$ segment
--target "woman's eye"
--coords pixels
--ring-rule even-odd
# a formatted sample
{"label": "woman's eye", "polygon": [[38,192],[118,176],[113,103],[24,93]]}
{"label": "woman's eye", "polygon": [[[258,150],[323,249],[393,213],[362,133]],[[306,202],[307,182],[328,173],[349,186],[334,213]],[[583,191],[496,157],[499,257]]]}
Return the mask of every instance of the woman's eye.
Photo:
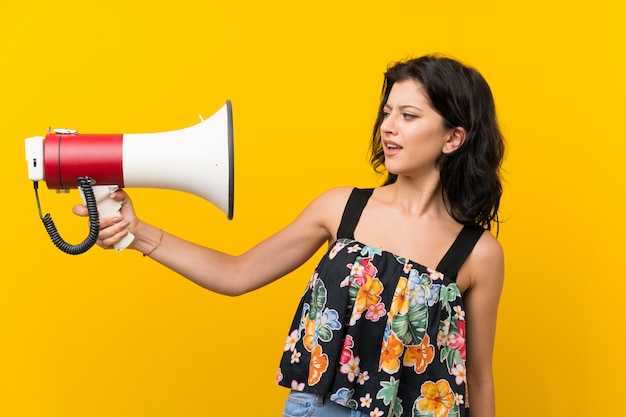
{"label": "woman's eye", "polygon": [[409,113],[403,113],[403,117],[406,119],[413,119],[417,118],[417,116],[413,114]]}
{"label": "woman's eye", "polygon": [[390,113],[388,112],[383,111],[382,114],[382,116],[383,118],[387,118],[388,117]]}

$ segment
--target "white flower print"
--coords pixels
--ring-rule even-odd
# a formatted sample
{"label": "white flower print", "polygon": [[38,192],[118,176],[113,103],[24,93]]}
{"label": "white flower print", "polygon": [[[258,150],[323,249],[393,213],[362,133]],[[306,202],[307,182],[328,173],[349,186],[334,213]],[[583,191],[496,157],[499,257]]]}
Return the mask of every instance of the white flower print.
{"label": "white flower print", "polygon": [[383,416],[384,412],[378,409],[378,407],[377,407],[372,411],[370,413],[370,417],[379,417]]}
{"label": "white flower print", "polygon": [[353,382],[355,378],[359,375],[360,371],[360,367],[359,366],[360,362],[360,358],[357,356],[352,356],[349,361],[341,366],[340,371],[341,373],[346,374],[349,381]]}
{"label": "white flower print", "polygon": [[372,399],[369,393],[368,392],[365,396],[360,398],[361,407],[365,407],[369,408],[371,406],[372,400]]}
{"label": "white flower print", "polygon": [[299,383],[295,380],[292,380],[291,385],[291,389],[297,391],[303,391],[305,386],[305,384],[303,383]]}
{"label": "white flower print", "polygon": [[284,352],[289,351],[293,351],[297,342],[299,339],[299,335],[298,330],[293,330],[288,336],[285,342],[284,351]]}
{"label": "white flower print", "polygon": [[454,312],[454,316],[455,315],[457,319],[462,320],[466,319],[465,318],[465,313],[462,308],[461,306],[454,306],[453,308]]}
{"label": "white flower print", "polygon": [[339,252],[345,247],[345,243],[341,242],[336,242],[336,243],[329,253],[329,259],[333,259],[337,254]]}
{"label": "white flower print", "polygon": [[361,373],[360,372],[357,378],[357,383],[361,384],[359,385],[364,385],[366,381],[370,379],[369,374],[368,376],[368,371],[365,371]]}
{"label": "white flower print", "polygon": [[357,244],[354,245],[348,248],[348,253],[354,253],[360,251],[362,248]]}
{"label": "white flower print", "polygon": [[452,366],[451,373],[456,376],[455,381],[457,385],[461,385],[462,383],[466,382],[466,369],[464,364],[462,363],[456,363],[453,368]]}

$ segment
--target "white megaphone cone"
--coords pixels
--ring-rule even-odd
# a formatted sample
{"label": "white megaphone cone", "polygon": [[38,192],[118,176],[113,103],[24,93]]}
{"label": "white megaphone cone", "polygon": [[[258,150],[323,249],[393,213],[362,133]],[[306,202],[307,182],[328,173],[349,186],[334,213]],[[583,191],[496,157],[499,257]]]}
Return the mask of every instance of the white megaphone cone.
{"label": "white megaphone cone", "polygon": [[[98,212],[101,217],[118,214],[120,205],[108,198],[109,194],[119,187],[130,188],[157,188],[183,191],[199,196],[212,203],[232,219],[234,202],[234,157],[232,107],[228,100],[221,109],[208,119],[194,126],[174,131],[139,134],[81,134],[65,129],[58,130],[44,137],[39,136],[26,139],[26,154],[30,179],[36,182],[44,179],[48,188],[61,190],[75,187],[79,178],[88,178],[93,185],[93,197],[97,203]],[[61,247],[53,237],[53,241],[62,251],[82,253],[89,248],[77,249],[63,241]],[[127,247],[134,237],[130,236],[115,246],[120,251]]]}
{"label": "white megaphone cone", "polygon": [[123,141],[123,161],[124,187],[160,188],[184,191],[202,197],[219,208],[231,219],[233,215],[233,147],[232,114],[229,102],[210,118],[196,125],[184,129],[167,132],[143,134],[125,134]]}

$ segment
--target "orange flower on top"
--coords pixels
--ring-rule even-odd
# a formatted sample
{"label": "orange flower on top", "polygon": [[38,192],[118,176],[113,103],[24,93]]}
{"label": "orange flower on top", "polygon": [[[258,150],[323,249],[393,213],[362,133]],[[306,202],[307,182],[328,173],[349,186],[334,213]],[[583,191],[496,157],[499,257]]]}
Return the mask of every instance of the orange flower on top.
{"label": "orange flower on top", "polygon": [[417,400],[415,405],[420,412],[427,413],[432,413],[433,417],[446,417],[455,404],[455,397],[448,382],[442,379],[435,383],[431,381],[428,381],[423,384],[421,388],[421,395]]}
{"label": "orange flower on top", "polygon": [[425,334],[422,342],[418,345],[413,345],[408,347],[405,353],[403,361],[404,366],[414,366],[415,372],[419,374],[425,371],[427,365],[431,363],[434,357],[434,346],[430,344],[430,340],[428,334]]}
{"label": "orange flower on top", "polygon": [[328,367],[328,356],[324,354],[320,345],[319,344],[314,347],[311,355],[311,359],[309,365],[309,372],[308,383],[311,387],[316,384],[320,381],[321,377]]}
{"label": "orange flower on top", "polygon": [[403,343],[397,338],[393,332],[392,332],[388,338],[383,344],[379,364],[379,370],[382,369],[388,373],[392,374],[398,371],[400,367],[400,362],[399,358],[402,354],[404,347]]}
{"label": "orange flower on top", "polygon": [[383,286],[381,282],[378,278],[374,278],[366,274],[366,280],[364,284],[359,288],[356,298],[355,303],[355,310],[360,313],[366,310],[368,306],[372,304],[377,305],[380,301],[380,295],[383,290]]}
{"label": "orange flower on top", "polygon": [[389,317],[392,318],[397,315],[402,314],[406,314],[409,309],[409,300],[407,296],[408,281],[405,277],[401,277],[398,282],[394,293],[389,313]]}
{"label": "orange flower on top", "polygon": [[305,334],[304,332],[303,343],[305,348],[310,352],[313,348],[316,341],[315,320],[311,320],[307,313],[303,320],[304,322]]}

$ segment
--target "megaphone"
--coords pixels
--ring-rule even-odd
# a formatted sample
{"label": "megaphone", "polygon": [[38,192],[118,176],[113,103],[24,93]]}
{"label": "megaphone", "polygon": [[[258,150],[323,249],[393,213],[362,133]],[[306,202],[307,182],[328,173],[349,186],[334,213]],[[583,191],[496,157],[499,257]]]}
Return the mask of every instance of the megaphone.
{"label": "megaphone", "polygon": [[[81,134],[71,129],[56,129],[45,136],[37,136],[25,139],[26,155],[29,179],[34,182],[40,216],[53,242],[60,250],[73,255],[86,252],[96,243],[99,227],[98,217],[119,214],[120,204],[107,197],[118,188],[154,188],[184,191],[202,197],[223,211],[229,220],[233,218],[234,198],[234,167],[232,106],[230,101],[226,101],[225,105],[211,117],[193,126],[173,131],[138,134]],[[77,187],[88,209],[90,228],[88,237],[78,245],[70,245],[61,238],[49,214],[42,216],[37,191],[38,181],[46,181],[47,188],[62,191]],[[135,237],[130,235],[114,247],[119,251],[127,247]]]}

